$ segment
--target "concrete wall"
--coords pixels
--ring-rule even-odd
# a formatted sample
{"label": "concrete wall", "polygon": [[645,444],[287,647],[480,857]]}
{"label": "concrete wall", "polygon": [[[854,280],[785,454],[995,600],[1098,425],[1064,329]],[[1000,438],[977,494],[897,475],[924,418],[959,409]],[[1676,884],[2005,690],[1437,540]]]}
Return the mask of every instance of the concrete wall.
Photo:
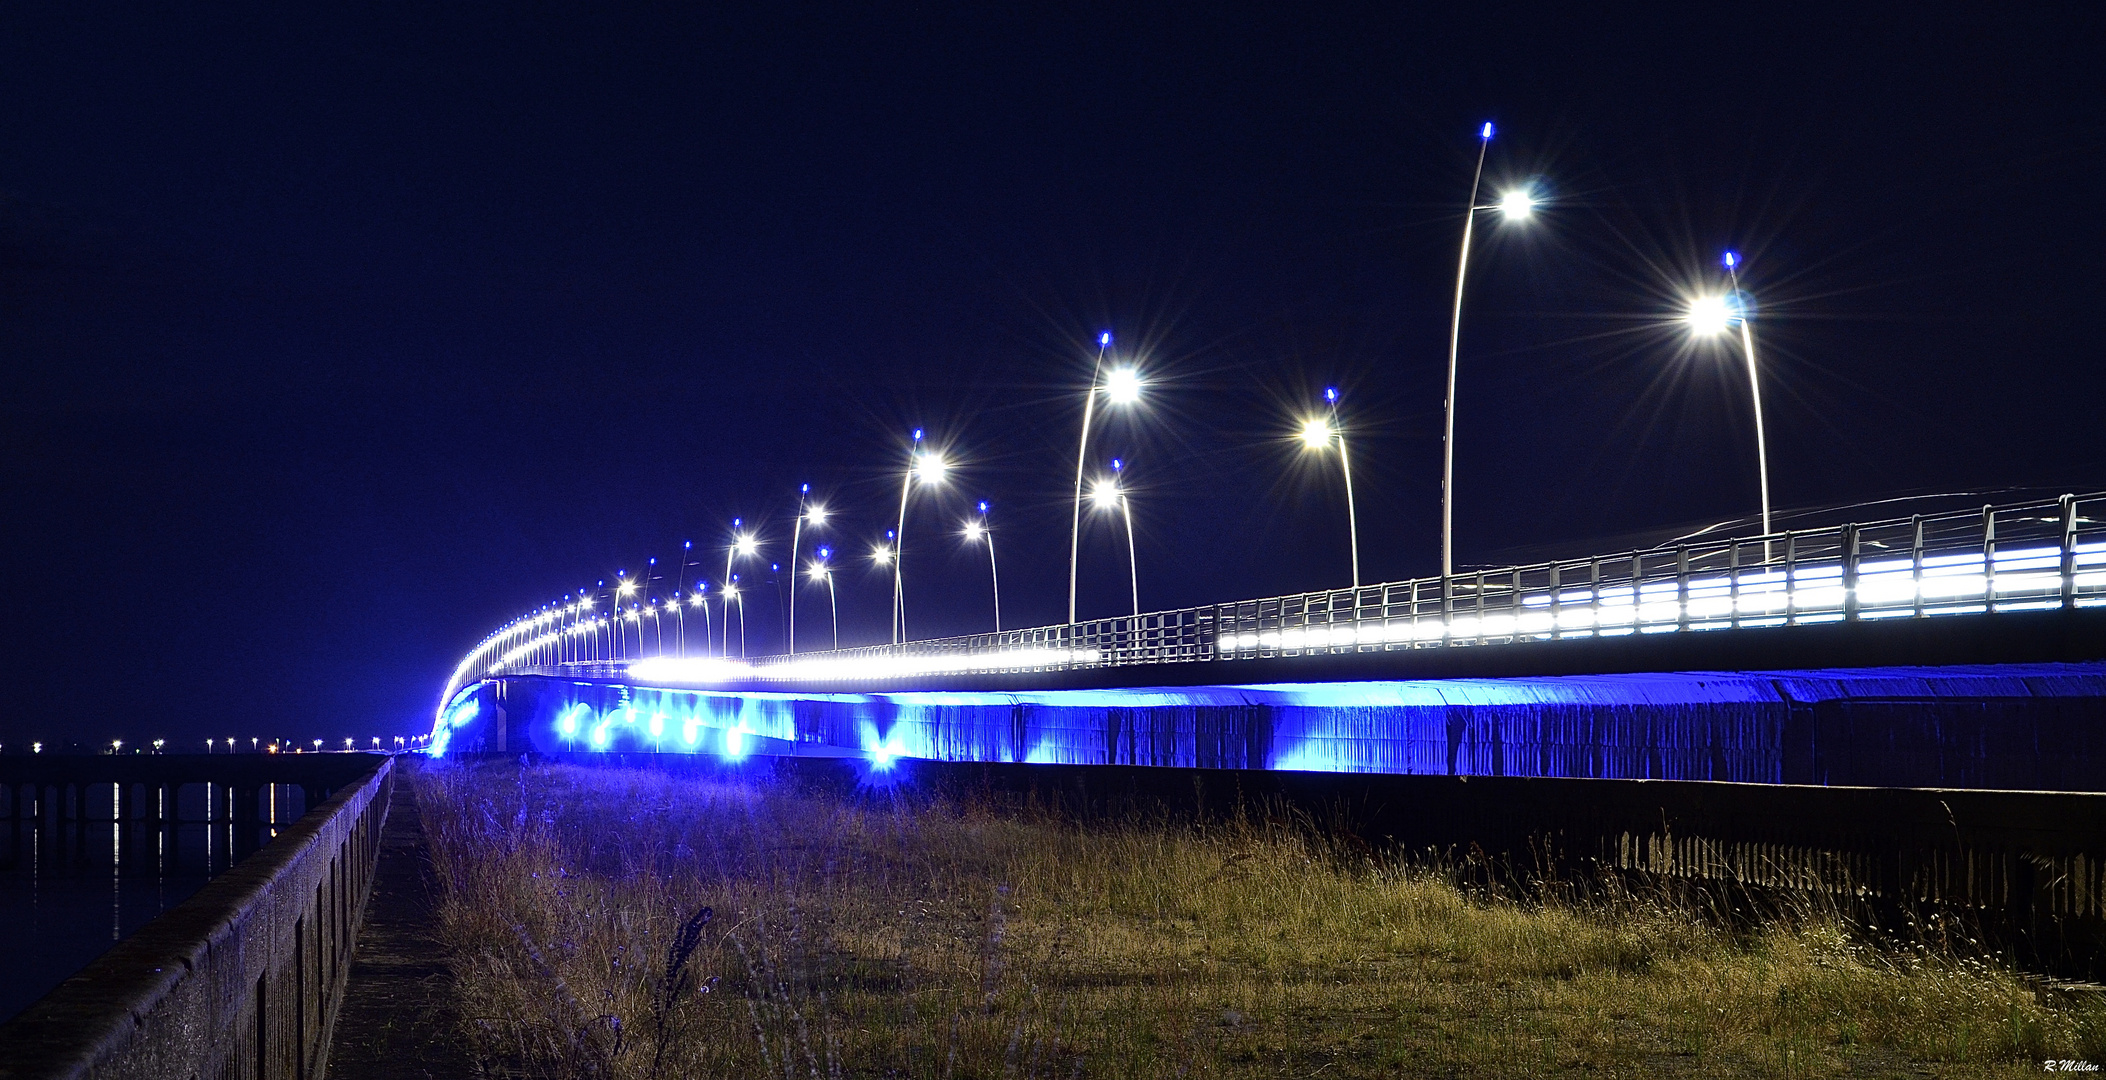
{"label": "concrete wall", "polygon": [[0,1080],[59,1078],[190,1080],[306,1080],[323,1074],[329,1037],[370,883],[395,772],[392,758],[371,757],[366,774],[340,786],[318,809],[282,830],[278,840],[204,886],[196,895],[122,942],[0,1030]]}
{"label": "concrete wall", "polygon": [[472,693],[502,702],[455,735],[455,746],[472,750],[653,752],[721,757],[757,754],[870,755],[933,760],[1432,775],[1694,780],[1814,785],[2106,791],[2106,663],[1674,673],[1073,690],[835,694],[670,689],[540,676],[514,676],[479,684]]}

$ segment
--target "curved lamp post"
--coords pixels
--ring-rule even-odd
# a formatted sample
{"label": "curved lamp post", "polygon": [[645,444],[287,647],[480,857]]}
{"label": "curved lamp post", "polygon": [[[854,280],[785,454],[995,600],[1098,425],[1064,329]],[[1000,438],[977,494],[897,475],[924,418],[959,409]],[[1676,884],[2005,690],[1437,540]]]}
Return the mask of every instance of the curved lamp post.
{"label": "curved lamp post", "polygon": [[1129,552],[1130,589],[1132,602],[1132,612],[1136,617],[1140,612],[1137,582],[1137,564],[1130,506],[1122,486],[1123,462],[1120,458],[1111,461],[1112,475],[1101,479],[1093,486],[1092,497],[1098,507],[1119,513],[1123,517]]}
{"label": "curved lamp post", "polygon": [[832,570],[830,563],[831,552],[830,548],[823,546],[818,549],[818,557],[814,560],[808,573],[814,579],[824,579],[827,586],[832,626],[832,648],[838,651],[838,610]]}
{"label": "curved lamp post", "polygon": [[[627,579],[625,571],[618,571],[618,583],[615,590],[615,599],[613,608],[617,618],[611,629],[613,635],[611,659],[618,661],[622,658],[622,651],[625,643],[620,627],[620,611],[622,600],[637,593],[637,586],[634,581]],[[639,653],[641,650],[641,641],[639,628]]]}
{"label": "curved lamp post", "polygon": [[743,593],[736,585],[737,577],[733,576],[730,583],[725,586],[723,591],[727,620],[725,630],[727,637],[725,644],[725,655],[728,656],[728,635],[732,604],[736,604],[738,612],[740,648],[740,658],[745,658],[745,632],[743,616]]}
{"label": "curved lamp post", "polygon": [[988,503],[982,500],[978,504],[979,518],[967,522],[964,529],[965,539],[969,542],[985,542],[988,551],[993,592],[994,630],[999,634],[1001,626],[999,598],[999,580],[993,539],[987,521]]}
{"label": "curved lamp post", "polygon": [[1361,582],[1357,538],[1357,517],[1347,445],[1337,418],[1337,403],[1339,394],[1336,388],[1325,388],[1328,416],[1306,419],[1299,435],[1306,448],[1317,451],[1326,450],[1335,440],[1340,454],[1341,468],[1344,479],[1348,514],[1352,585],[1357,592]]}
{"label": "curved lamp post", "polygon": [[1072,518],[1068,610],[1068,622],[1072,625],[1077,619],[1077,581],[1079,542],[1079,528],[1083,489],[1083,476],[1087,454],[1088,437],[1093,423],[1096,398],[1101,388],[1109,404],[1126,404],[1138,401],[1142,384],[1137,371],[1131,368],[1116,368],[1106,376],[1103,371],[1104,358],[1112,339],[1111,332],[1105,331],[1099,337],[1099,350],[1093,370],[1079,440]]}
{"label": "curved lamp post", "polygon": [[731,605],[737,600],[740,610],[740,633],[742,641],[741,655],[743,656],[743,604],[736,591],[731,585],[736,579],[732,571],[734,557],[749,558],[757,553],[758,541],[753,535],[742,531],[742,519],[734,518],[733,523],[734,534],[732,543],[726,548],[725,579],[726,583],[723,602],[726,618],[723,634],[721,655],[729,656],[729,636],[731,621]]}
{"label": "curved lamp post", "polygon": [[1448,580],[1453,574],[1452,547],[1453,459],[1460,320],[1466,276],[1475,220],[1480,211],[1497,209],[1509,218],[1524,219],[1533,212],[1535,200],[1525,189],[1507,193],[1497,204],[1481,206],[1477,204],[1486,152],[1495,127],[1487,121],[1480,131],[1481,144],[1468,204],[1459,259],[1448,362],[1443,448],[1442,503],[1442,569],[1444,605],[1449,592]]}
{"label": "curved lamp post", "polygon": [[705,621],[704,632],[705,648],[703,652],[707,653],[707,644],[713,633],[712,618],[706,595],[707,581],[698,581],[689,599],[690,605],[699,609]]}
{"label": "curved lamp post", "polygon": [[[1729,278],[1731,293],[1726,296],[1700,296],[1692,299],[1683,318],[1695,335],[1709,337],[1726,332],[1737,324],[1748,374],[1755,427],[1760,492],[1761,526],[1763,535],[1768,536],[1772,530],[1765,433],[1756,353],[1752,338],[1751,321],[1737,278],[1737,269],[1741,260],[1736,252],[1727,251],[1721,259]],[[1765,560],[1768,560],[1768,545],[1765,541]]]}
{"label": "curved lamp post", "polygon": [[[685,572],[689,566],[692,549],[692,541],[683,541],[680,569],[677,576],[673,598],[677,603],[686,586],[685,579]],[[679,613],[676,619],[676,652],[685,657],[684,622],[684,608],[677,608]]]}
{"label": "curved lamp post", "polygon": [[904,523],[909,494],[916,478],[926,486],[941,482],[949,465],[938,453],[921,449],[924,432],[918,428],[913,431],[913,441],[907,468],[904,472],[898,520],[893,536],[891,555],[894,582],[892,624],[893,644],[903,644],[907,638],[904,623],[903,580]]}
{"label": "curved lamp post", "polygon": [[823,506],[808,506],[809,484],[802,484],[800,488],[798,514],[793,526],[792,548],[788,565],[792,568],[792,583],[789,616],[788,652],[793,655],[796,651],[796,601],[794,583],[794,574],[801,542],[801,530],[808,521],[815,528],[824,523],[827,513]]}

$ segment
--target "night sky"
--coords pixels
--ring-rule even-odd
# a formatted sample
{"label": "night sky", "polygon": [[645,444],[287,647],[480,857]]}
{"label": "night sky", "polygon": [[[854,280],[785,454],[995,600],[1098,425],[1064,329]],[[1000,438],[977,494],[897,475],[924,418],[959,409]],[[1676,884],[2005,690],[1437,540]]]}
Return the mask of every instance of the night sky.
{"label": "night sky", "polygon": [[[890,584],[862,559],[895,512],[905,432],[919,425],[963,467],[908,519],[908,627],[916,637],[989,625],[985,556],[956,535],[972,500],[992,501],[1009,625],[1064,617],[1068,484],[1094,335],[1107,328],[1150,380],[1146,407],[1102,426],[1092,458],[1131,460],[1143,606],[1154,608],[1338,585],[1348,576],[1342,488],[1290,435],[1326,384],[1344,390],[1368,581],[1437,571],[1442,388],[1457,247],[1481,122],[1496,121],[1485,197],[1528,183],[1546,203],[1526,227],[1481,215],[1462,336],[1456,557],[1471,566],[1620,549],[1756,509],[1746,378],[1729,350],[1691,347],[1673,317],[1684,290],[1719,287],[1718,253],[1742,250],[1764,360],[1774,500],[1809,521],[1891,514],[1833,507],[1912,494],[2106,489],[2099,309],[2106,230],[2106,37],[2097,5],[1724,7],[1318,8],[941,6],[594,9],[454,4],[96,6],[69,2],[0,10],[0,474],[7,666],[0,742],[372,737],[423,731],[445,672],[494,624],[693,540],[718,575],[731,516],[759,524],[779,562],[799,482],[835,509],[844,641],[884,638]],[[1116,615],[1125,603],[1123,539],[1100,517],[1085,535],[1082,613]],[[780,642],[778,603],[754,605],[752,647]],[[822,595],[804,593],[803,630],[824,623]]]}

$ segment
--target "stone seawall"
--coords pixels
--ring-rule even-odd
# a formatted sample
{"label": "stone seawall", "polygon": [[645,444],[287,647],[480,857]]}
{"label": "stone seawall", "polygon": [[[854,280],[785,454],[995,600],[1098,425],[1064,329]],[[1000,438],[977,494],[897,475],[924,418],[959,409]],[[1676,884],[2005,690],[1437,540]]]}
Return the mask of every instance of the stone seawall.
{"label": "stone seawall", "polygon": [[323,1075],[331,1030],[372,876],[395,774],[394,760],[375,755],[361,775],[336,785],[333,794],[306,816],[282,829],[278,839],[206,885],[194,896],[120,943],[15,1019],[0,1026],[0,1080],[196,1078],[200,1080],[309,1080]]}

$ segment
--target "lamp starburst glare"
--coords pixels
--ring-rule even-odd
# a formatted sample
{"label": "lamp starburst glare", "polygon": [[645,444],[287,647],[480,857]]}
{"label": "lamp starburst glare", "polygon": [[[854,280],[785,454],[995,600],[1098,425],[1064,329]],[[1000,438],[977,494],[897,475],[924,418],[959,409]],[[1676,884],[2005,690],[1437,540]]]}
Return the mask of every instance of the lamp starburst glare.
{"label": "lamp starburst glare", "polygon": [[1703,336],[1717,335],[1728,329],[1736,319],[1733,306],[1727,297],[1718,295],[1703,295],[1690,300],[1684,319],[1693,333]]}
{"label": "lamp starburst glare", "polygon": [[1138,372],[1131,368],[1117,368],[1108,373],[1105,380],[1104,388],[1107,399],[1114,404],[1127,404],[1139,400],[1142,383]]}

